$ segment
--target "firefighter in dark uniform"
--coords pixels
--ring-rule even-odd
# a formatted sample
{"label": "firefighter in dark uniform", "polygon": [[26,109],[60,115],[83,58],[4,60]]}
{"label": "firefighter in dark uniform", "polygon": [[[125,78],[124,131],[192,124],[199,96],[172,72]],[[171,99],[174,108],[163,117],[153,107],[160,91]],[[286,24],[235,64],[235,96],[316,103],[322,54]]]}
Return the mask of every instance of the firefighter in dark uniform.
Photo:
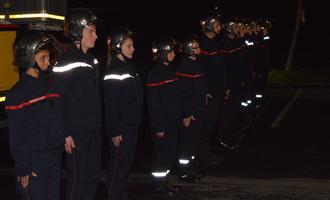
{"label": "firefighter in dark uniform", "polygon": [[180,95],[182,99],[182,111],[183,119],[180,128],[178,166],[180,174],[179,180],[186,182],[198,182],[200,179],[193,169],[193,164],[196,158],[197,149],[202,148],[197,145],[202,136],[202,122],[205,114],[206,104],[206,99],[205,99],[207,91],[203,73],[201,67],[198,62],[198,56],[200,52],[199,44],[197,40],[196,36],[189,36],[182,41],[182,52],[184,55],[183,59],[179,65],[176,73],[179,79],[179,83]]}
{"label": "firefighter in dark uniform", "polygon": [[[205,121],[204,126],[205,137],[200,141],[204,151],[199,154],[203,156],[199,158],[204,161],[199,163],[206,163],[210,161],[220,161],[220,159],[216,157],[212,154],[210,154],[211,139],[216,142],[219,138],[218,124],[221,117],[221,113],[223,109],[224,99],[225,95],[228,95],[229,91],[225,91],[226,85],[226,74],[223,56],[218,54],[219,49],[220,51],[219,35],[222,29],[219,17],[216,13],[208,16],[201,21],[202,34],[199,38],[199,42],[201,51],[200,62],[201,62],[200,66],[202,66],[205,78],[207,85],[207,108]],[[205,166],[201,166],[202,172]]]}
{"label": "firefighter in dark uniform", "polygon": [[67,175],[66,199],[90,200],[94,198],[99,179],[101,148],[101,106],[99,86],[98,63],[89,50],[93,48],[97,38],[95,22],[97,18],[90,10],[83,8],[73,9],[65,18],[65,36],[69,38],[72,42],[57,64],[53,68],[54,81],[60,92],[63,112],[66,138],[65,148],[67,153],[66,159]]}
{"label": "firefighter in dark uniform", "polygon": [[247,92],[245,100],[245,102],[248,106],[249,107],[248,112],[253,111],[252,107],[250,106],[255,104],[254,99],[255,101],[256,87],[256,69],[258,56],[257,55],[257,44],[259,39],[257,28],[257,23],[253,20],[250,24],[251,28],[251,32],[245,36],[244,47],[248,57],[248,68],[249,72],[247,81],[246,82],[246,88]]}
{"label": "firefighter in dark uniform", "polygon": [[270,28],[269,21],[265,21],[260,23],[260,33],[259,31],[260,38],[259,42],[257,45],[257,49],[258,55],[256,69],[256,93],[255,95],[257,106],[260,106],[263,102],[264,97],[265,99],[265,92],[267,85],[268,74],[270,67],[270,36],[269,31]]}
{"label": "firefighter in dark uniform", "polygon": [[[251,39],[251,35],[249,33],[249,25],[240,20],[238,21],[235,33],[238,39],[241,43],[241,49],[240,54],[239,63],[241,63],[241,71],[243,76],[239,77],[243,80],[241,107],[241,115],[242,113],[241,119],[242,123],[240,124],[241,128],[240,138],[242,139],[245,133],[244,133],[247,128],[252,121],[251,120],[250,112],[253,104],[254,104],[253,99],[250,94],[251,88],[253,88],[254,71],[253,62],[254,64],[253,53],[253,49],[256,43]],[[238,80],[240,79],[235,79]]]}
{"label": "firefighter in dark uniform", "polygon": [[135,148],[138,137],[138,131],[139,125],[142,119],[143,93],[141,80],[134,66],[131,62],[134,50],[133,33],[125,27],[120,27],[111,33],[108,39],[109,57],[108,65],[106,74],[104,78],[105,100],[105,117],[106,131],[109,138],[109,150],[110,158],[108,168],[108,191],[111,200],[123,200],[128,198],[126,194],[127,187],[125,181],[131,166],[134,159]]}
{"label": "firefighter in dark uniform", "polygon": [[51,49],[53,49],[52,40],[45,33],[34,31],[26,31],[17,35],[14,44],[14,51],[16,55],[16,64],[22,73],[19,80],[13,87],[7,95],[6,108],[8,116],[9,122],[10,146],[11,154],[15,162],[17,187],[23,199],[44,200],[59,200],[60,196],[61,162],[61,155],[64,149],[65,140],[63,122],[60,110],[59,100],[60,96],[54,89],[51,83],[48,79],[48,68],[50,65],[50,57]]}
{"label": "firefighter in dark uniform", "polygon": [[225,32],[225,36],[221,39],[222,48],[222,52],[225,56],[225,60],[227,72],[227,86],[230,90],[230,94],[225,107],[220,140],[220,144],[225,147],[232,150],[237,148],[238,141],[239,137],[238,132],[235,128],[239,120],[241,108],[241,102],[243,98],[244,90],[244,86],[247,74],[248,64],[246,59],[247,55],[245,50],[242,45],[244,40],[242,39],[244,35],[241,35],[240,24],[235,22],[230,22],[226,25]]}
{"label": "firefighter in dark uniform", "polygon": [[155,64],[149,73],[147,82],[148,102],[148,109],[150,117],[150,128],[154,143],[152,174],[154,188],[157,193],[172,196],[177,192],[177,188],[172,186],[167,182],[168,176],[176,160],[176,153],[178,142],[178,129],[180,117],[180,102],[178,84],[178,79],[174,71],[171,70],[170,64],[174,59],[175,56],[173,39],[164,37],[153,42],[153,52],[156,56],[156,60]]}

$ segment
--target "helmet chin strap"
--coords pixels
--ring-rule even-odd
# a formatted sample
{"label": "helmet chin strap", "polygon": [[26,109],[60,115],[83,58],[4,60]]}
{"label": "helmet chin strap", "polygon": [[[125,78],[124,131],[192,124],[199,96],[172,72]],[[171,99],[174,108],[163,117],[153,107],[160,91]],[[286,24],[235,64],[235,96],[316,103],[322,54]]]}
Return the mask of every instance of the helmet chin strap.
{"label": "helmet chin strap", "polygon": [[163,58],[159,57],[157,58],[158,62],[165,64],[166,62],[168,66],[170,64],[170,62],[167,58]]}
{"label": "helmet chin strap", "polygon": [[82,37],[79,42],[79,48],[83,55],[84,54],[86,54],[83,52],[82,45],[82,41],[81,43]]}
{"label": "helmet chin strap", "polygon": [[122,53],[122,50],[119,54],[123,57],[124,61],[128,63],[132,61],[131,60],[133,59],[129,58]]}
{"label": "helmet chin strap", "polygon": [[86,54],[83,52],[82,45],[82,41],[81,43],[82,37],[80,40],[74,41],[73,42],[74,46],[75,46],[80,50],[82,54]]}
{"label": "helmet chin strap", "polygon": [[41,69],[36,62],[33,67],[34,69],[38,70],[39,78],[44,78],[42,77],[48,78],[49,67],[47,70],[45,70]]}

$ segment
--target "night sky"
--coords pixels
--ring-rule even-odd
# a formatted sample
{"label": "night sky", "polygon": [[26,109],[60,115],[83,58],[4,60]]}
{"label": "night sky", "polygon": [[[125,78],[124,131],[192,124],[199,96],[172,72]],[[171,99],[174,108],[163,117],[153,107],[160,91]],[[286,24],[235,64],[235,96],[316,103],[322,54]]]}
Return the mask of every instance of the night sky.
{"label": "night sky", "polygon": [[[258,19],[270,18],[273,23],[272,37],[273,41],[272,45],[273,53],[273,67],[278,68],[282,67],[287,54],[294,27],[296,11],[296,0],[291,0],[263,1],[259,0],[239,1],[228,0],[222,1],[200,0],[201,1],[183,0],[151,1],[143,0],[120,0],[116,1],[110,0],[72,0],[68,1],[68,8],[77,7],[87,7],[93,10],[102,20],[101,34],[106,34],[107,30],[117,25],[126,25],[134,31],[140,36],[141,41],[147,41],[159,35],[164,35],[177,36],[192,33],[199,33],[199,22],[200,18],[211,11],[214,4],[219,5],[222,15],[225,19],[229,19],[233,17],[242,17],[246,16],[251,18]],[[296,52],[294,59],[295,65],[305,65],[302,67],[319,66],[325,66],[330,64],[329,56],[330,48],[329,32],[327,29],[327,8],[325,1],[320,1],[304,0],[306,21],[301,27]],[[148,45],[144,46],[141,48],[148,48]],[[110,6],[105,5],[110,4]]]}

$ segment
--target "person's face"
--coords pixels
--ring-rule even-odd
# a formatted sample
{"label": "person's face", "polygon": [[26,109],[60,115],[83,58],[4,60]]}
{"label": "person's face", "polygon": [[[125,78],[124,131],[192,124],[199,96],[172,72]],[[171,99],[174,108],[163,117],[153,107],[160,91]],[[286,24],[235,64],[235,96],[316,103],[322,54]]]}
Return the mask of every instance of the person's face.
{"label": "person's face", "polygon": [[239,26],[236,22],[233,26],[233,32],[235,35],[239,35]]}
{"label": "person's face", "polygon": [[133,54],[134,50],[135,50],[133,44],[134,46],[134,43],[132,39],[130,38],[126,38],[128,39],[123,40],[121,47],[122,54],[128,58],[131,58],[129,59],[133,58]]}
{"label": "person's face", "polygon": [[213,25],[213,29],[214,33],[219,34],[222,28],[221,25],[222,24],[218,21],[214,21]]}
{"label": "person's face", "polygon": [[247,35],[249,32],[249,28],[246,24],[244,30],[244,35]]}
{"label": "person's face", "polygon": [[243,25],[241,25],[239,30],[239,34],[240,38],[243,38],[245,35],[246,31],[246,27]]}
{"label": "person's face", "polygon": [[169,62],[172,62],[174,60],[175,56],[175,54],[173,50],[171,51],[167,54],[167,58]]}
{"label": "person's face", "polygon": [[268,29],[266,28],[265,27],[262,31],[263,35],[267,35],[268,33]]}
{"label": "person's face", "polygon": [[81,45],[83,49],[87,51],[88,50],[92,48],[94,48],[97,37],[98,39],[96,32],[96,26],[94,25],[87,25],[89,26],[85,26],[84,30],[83,28],[82,36]]}
{"label": "person's face", "polygon": [[200,50],[199,43],[196,41],[195,40],[192,44],[192,46],[191,46],[193,50],[195,55],[199,55],[200,54]]}
{"label": "person's face", "polygon": [[260,32],[262,31],[260,30],[262,30],[260,25],[257,25],[257,31]]}
{"label": "person's face", "polygon": [[35,54],[34,59],[35,57],[35,61],[41,70],[45,71],[47,70],[49,65],[50,65],[50,54],[48,50],[42,50],[40,51],[39,51]]}

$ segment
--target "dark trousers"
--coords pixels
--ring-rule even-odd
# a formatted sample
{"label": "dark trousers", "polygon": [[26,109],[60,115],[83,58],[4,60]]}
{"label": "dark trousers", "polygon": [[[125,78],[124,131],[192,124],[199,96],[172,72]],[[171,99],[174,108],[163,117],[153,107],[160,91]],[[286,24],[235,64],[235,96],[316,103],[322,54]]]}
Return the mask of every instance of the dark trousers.
{"label": "dark trousers", "polygon": [[73,138],[76,146],[72,154],[67,154],[66,157],[67,179],[66,196],[66,200],[93,200],[98,185],[99,179],[100,168],[101,148],[101,136],[100,129],[81,136],[77,136]]}
{"label": "dark trousers", "polygon": [[[164,128],[164,132],[165,134],[164,138],[157,138],[154,133],[152,133],[154,145],[153,160],[152,172],[163,172],[171,169],[173,166],[175,162],[176,158],[176,154],[178,143],[178,127],[179,125],[177,121],[167,121],[165,124]],[[164,181],[165,177],[154,180],[156,181]]]}
{"label": "dark trousers", "polygon": [[220,96],[214,96],[210,99],[208,100],[208,104],[206,107],[206,114],[204,122],[204,130],[206,135],[207,133],[209,142],[207,143],[212,144],[215,142],[218,142],[220,137],[220,131],[219,129],[221,121],[223,116],[224,102],[224,96],[222,95]]}
{"label": "dark trousers", "polygon": [[[197,155],[195,162],[196,170],[201,172],[205,171],[206,165],[210,158],[211,146],[215,146],[215,148],[218,143],[220,138],[220,128],[219,130],[224,104],[224,100],[223,95],[219,96],[214,95],[213,97],[208,99],[208,103],[206,107],[206,113],[200,123],[201,128],[199,140],[198,138],[197,143],[197,151],[196,155]],[[220,93],[223,94],[224,92]]]}
{"label": "dark trousers", "polygon": [[25,189],[22,188],[21,183],[17,182],[17,187],[18,191],[22,196],[24,200],[60,200],[60,190],[61,168],[61,160],[63,149],[63,147],[60,147],[49,151],[39,152],[34,152],[32,155],[32,169],[38,176],[34,176],[30,175],[28,187]]}
{"label": "dark trousers", "polygon": [[231,144],[235,143],[238,137],[238,133],[235,129],[235,126],[239,119],[241,112],[241,104],[243,93],[243,88],[239,86],[232,88],[230,92],[230,96],[224,109],[223,121],[222,125],[222,129],[220,137],[221,141],[222,141],[227,144],[227,143]]}
{"label": "dark trousers", "polygon": [[214,96],[210,99],[208,100],[208,104],[206,110],[206,114],[203,125],[203,129],[204,135],[201,139],[202,145],[204,148],[202,155],[207,156],[210,151],[210,146],[214,143],[218,142],[219,140],[220,135],[219,128],[220,119],[222,118],[222,114],[223,106],[224,102],[223,95],[219,96]]}
{"label": "dark trousers", "polygon": [[190,160],[188,164],[184,164],[179,162],[179,169],[180,173],[184,174],[188,173],[188,172],[191,168],[193,160],[192,158],[194,157],[194,160],[197,156],[198,150],[197,151],[198,145],[197,140],[198,142],[201,138],[201,134],[202,122],[200,118],[196,118],[196,120],[191,120],[190,126],[185,128],[182,124],[181,126],[179,136],[179,154],[178,159]]}
{"label": "dark trousers", "polygon": [[260,72],[262,73],[258,73],[256,79],[257,79],[256,82],[256,89],[258,94],[260,94],[264,95],[265,93],[265,91],[267,87],[268,72]]}
{"label": "dark trousers", "polygon": [[191,156],[196,156],[197,140],[199,137],[201,130],[201,123],[200,119],[195,119],[197,120],[191,120],[190,126],[188,127],[184,127],[182,123],[179,134],[179,158],[186,159],[190,159],[193,157]]}
{"label": "dark trousers", "polygon": [[136,145],[138,137],[138,127],[134,127],[136,128],[131,128],[128,132],[121,136],[123,140],[120,145],[121,146],[115,147],[110,137],[109,139],[109,153],[110,155],[108,167],[108,178],[107,182],[109,197],[110,195],[110,200],[119,200],[123,199],[125,195],[127,190],[127,186],[126,179],[128,175],[129,171],[134,160],[135,150]]}

